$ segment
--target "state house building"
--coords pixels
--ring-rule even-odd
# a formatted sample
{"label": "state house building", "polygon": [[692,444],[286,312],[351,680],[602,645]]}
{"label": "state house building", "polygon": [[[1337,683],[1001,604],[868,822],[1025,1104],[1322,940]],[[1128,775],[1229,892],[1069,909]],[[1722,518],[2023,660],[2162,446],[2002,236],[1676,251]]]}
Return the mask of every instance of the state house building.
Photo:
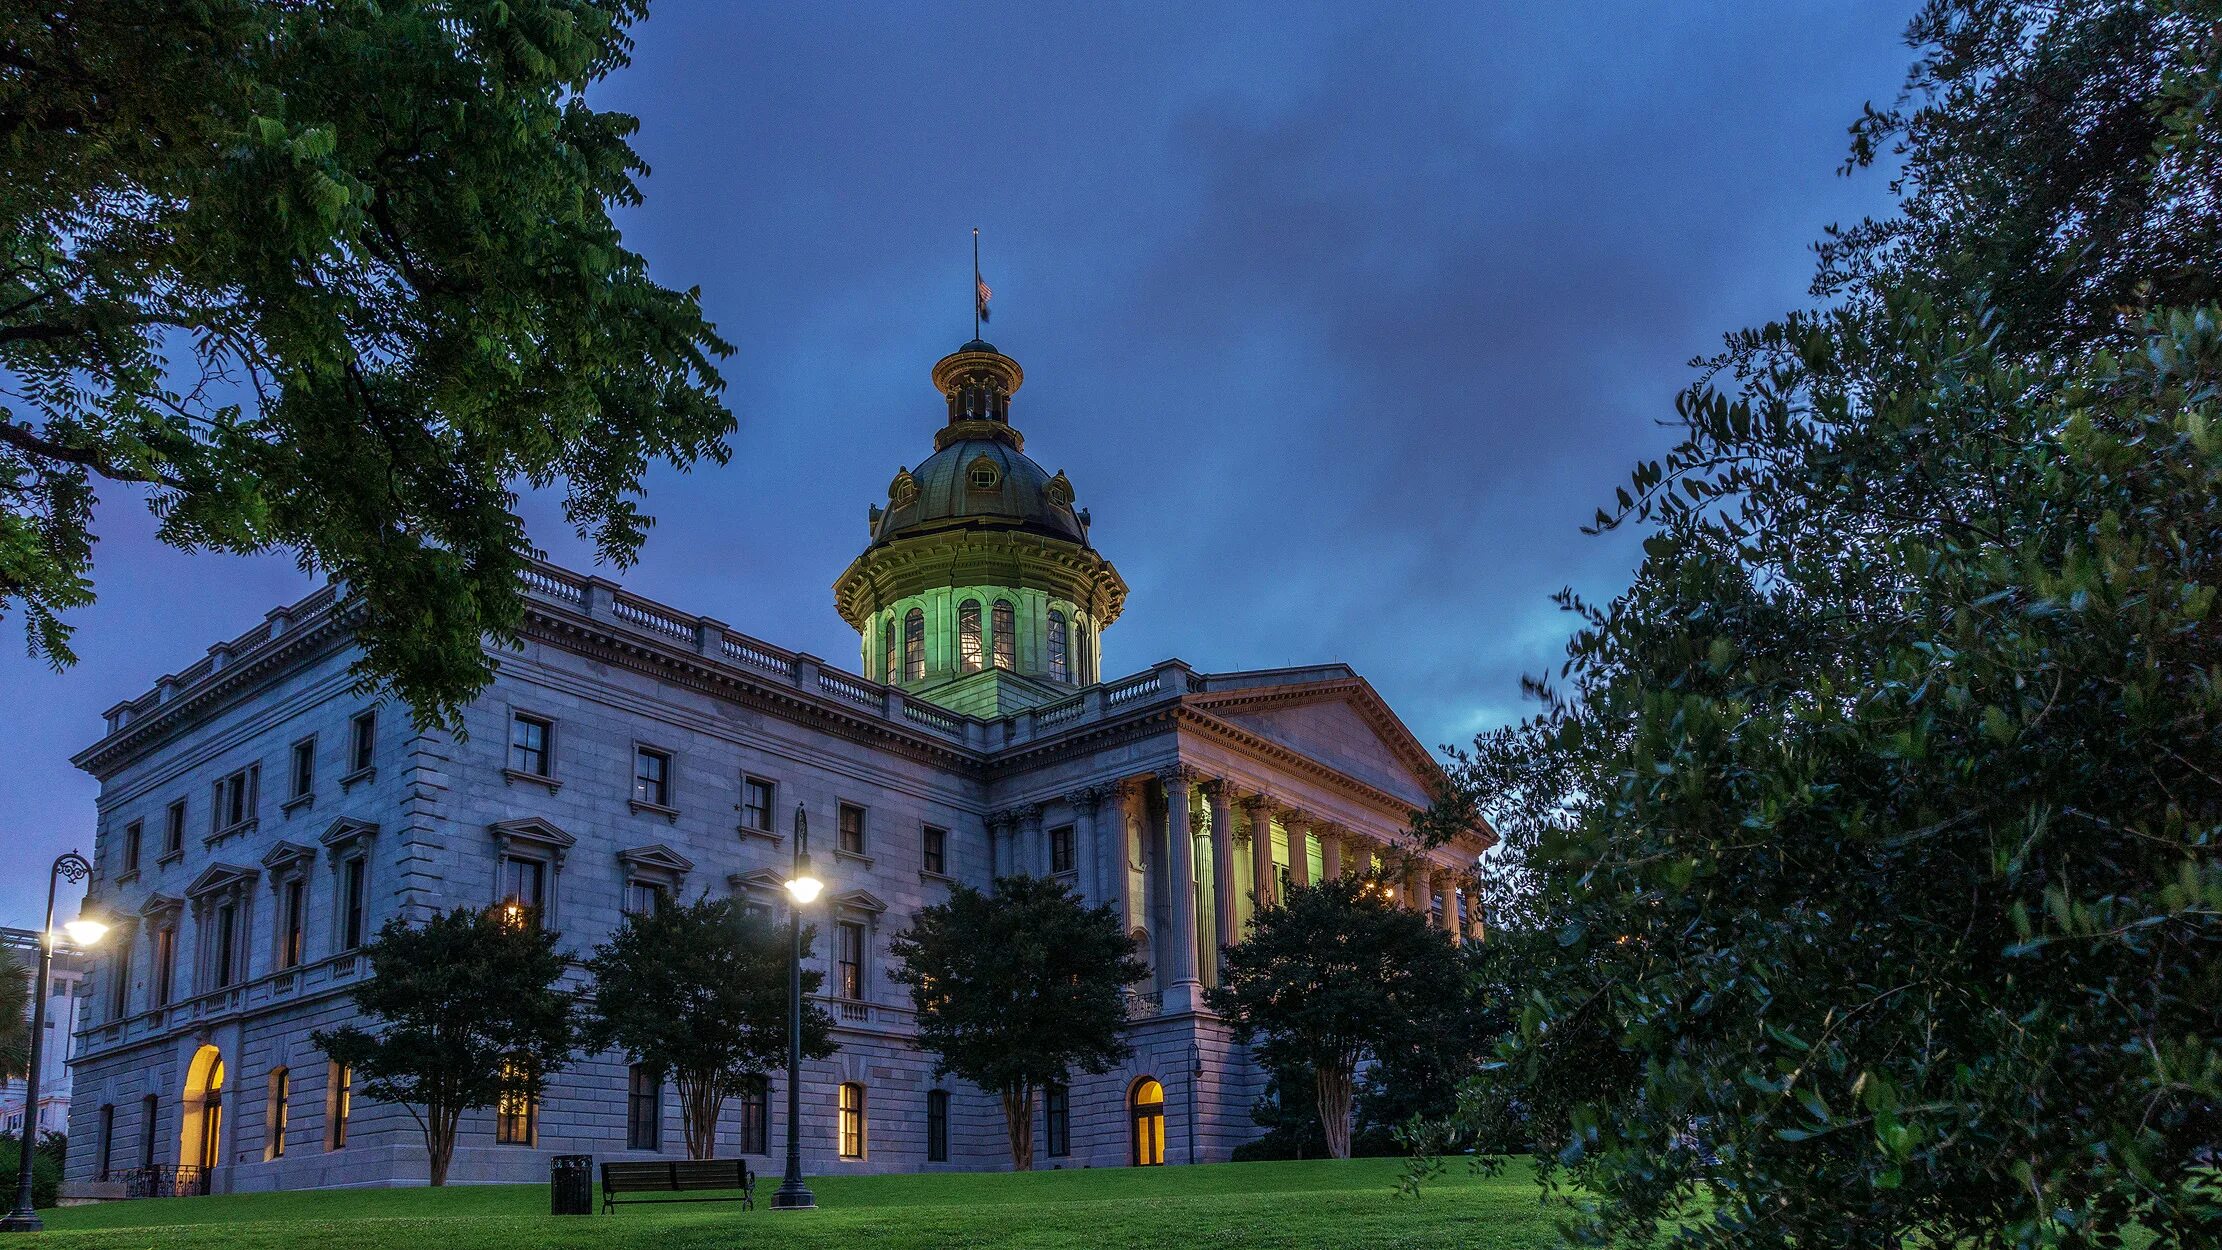
{"label": "state house building", "polygon": [[[352,1016],[347,990],[369,971],[360,947],[389,918],[515,900],[537,907],[577,955],[654,898],[732,893],[781,908],[794,811],[807,812],[826,893],[812,909],[838,1053],[806,1066],[801,1099],[806,1163],[812,1174],[1008,1167],[1000,1106],[917,1051],[906,993],[887,978],[889,937],[958,880],[986,887],[994,874],[1052,874],[1119,911],[1153,969],[1130,994],[1132,1058],[1119,1070],[1051,1090],[1036,1114],[1039,1168],[1221,1161],[1250,1136],[1265,1076],[1200,999],[1261,891],[1382,865],[1400,898],[1456,938],[1479,931],[1460,884],[1491,836],[1481,829],[1426,855],[1405,849],[1410,812],[1428,799],[1431,758],[1364,680],[1340,665],[1203,674],[1176,660],[1106,679],[1101,641],[1126,607],[1127,586],[1095,544],[1072,482],[1029,459],[1008,410],[1023,377],[1017,362],[974,340],[933,367],[948,412],[928,458],[893,475],[864,550],[834,583],[835,607],[862,638],[859,673],[550,565],[531,572],[524,638],[466,714],[467,736],[416,731],[405,708],[351,694],[349,627],[327,586],[106,714],[106,734],[74,760],[101,781],[94,895],[122,924],[93,968],[77,1035],[68,1181],[84,1194],[422,1183],[427,1161],[410,1112],[368,1099],[309,1039]],[[543,1180],[559,1152],[618,1158],[683,1153],[674,1090],[609,1052],[579,1057],[534,1104],[510,1103],[463,1118],[450,1177],[458,1182]],[[785,1146],[783,1073],[726,1107],[718,1155],[771,1156]]]}

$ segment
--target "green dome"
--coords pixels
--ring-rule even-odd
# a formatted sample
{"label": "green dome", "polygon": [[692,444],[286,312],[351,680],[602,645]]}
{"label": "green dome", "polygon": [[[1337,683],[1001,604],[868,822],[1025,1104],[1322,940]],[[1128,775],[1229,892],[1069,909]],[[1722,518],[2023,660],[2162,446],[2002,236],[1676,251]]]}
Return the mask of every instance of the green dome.
{"label": "green dome", "polygon": [[1086,525],[1073,505],[1072,488],[1061,472],[1053,476],[1011,444],[995,438],[963,438],[945,445],[915,469],[904,469],[890,484],[889,503],[873,527],[872,545],[959,528],[1022,530],[1087,546]]}

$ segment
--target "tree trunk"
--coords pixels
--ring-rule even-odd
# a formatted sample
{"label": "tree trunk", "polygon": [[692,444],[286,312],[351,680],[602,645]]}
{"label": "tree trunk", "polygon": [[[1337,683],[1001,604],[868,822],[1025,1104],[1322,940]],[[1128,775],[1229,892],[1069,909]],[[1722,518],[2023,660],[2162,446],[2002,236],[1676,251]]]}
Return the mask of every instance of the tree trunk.
{"label": "tree trunk", "polygon": [[718,1124],[722,1114],[723,1092],[714,1075],[697,1077],[680,1069],[675,1080],[682,1114],[683,1132],[689,1159],[706,1160],[714,1157]]}
{"label": "tree trunk", "polygon": [[429,1185],[435,1187],[445,1186],[452,1157],[459,1113],[451,1108],[427,1105],[423,1122],[429,1163]]}
{"label": "tree trunk", "polygon": [[1351,1111],[1354,1079],[1352,1070],[1346,1066],[1334,1070],[1322,1067],[1315,1069],[1315,1086],[1316,1100],[1329,1155],[1337,1159],[1349,1159],[1351,1150]]}
{"label": "tree trunk", "polygon": [[1001,1100],[1005,1116],[1014,1171],[1031,1171],[1033,1160],[1033,1125],[1032,1114],[1034,1090],[1032,1084],[1020,1084],[1015,1086],[1006,1086],[1001,1092]]}

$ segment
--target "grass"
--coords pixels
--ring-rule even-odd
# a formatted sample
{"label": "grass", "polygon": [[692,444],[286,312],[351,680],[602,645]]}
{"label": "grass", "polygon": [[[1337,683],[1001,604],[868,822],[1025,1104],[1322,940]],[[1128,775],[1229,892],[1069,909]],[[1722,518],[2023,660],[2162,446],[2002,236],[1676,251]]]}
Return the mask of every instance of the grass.
{"label": "grass", "polygon": [[[1401,1161],[1380,1159],[998,1174],[953,1174],[826,1178],[812,1182],[822,1209],[807,1214],[741,1210],[733,1203],[621,1207],[615,1216],[552,1217],[545,1186],[470,1186],[431,1190],[320,1191],[122,1202],[47,1212],[49,1232],[26,1245],[83,1250],[312,1248],[316,1250],[516,1250],[520,1247],[681,1250],[703,1247],[838,1247],[842,1250],[906,1250],[911,1247],[1135,1247],[1158,1250],[1192,1247],[1470,1247],[1476,1250],[1525,1250],[1557,1244],[1551,1219],[1526,1168],[1509,1168],[1501,1178],[1474,1177],[1456,1166],[1415,1200],[1393,1192]],[[776,1177],[759,1183],[759,1199],[767,1199]]]}

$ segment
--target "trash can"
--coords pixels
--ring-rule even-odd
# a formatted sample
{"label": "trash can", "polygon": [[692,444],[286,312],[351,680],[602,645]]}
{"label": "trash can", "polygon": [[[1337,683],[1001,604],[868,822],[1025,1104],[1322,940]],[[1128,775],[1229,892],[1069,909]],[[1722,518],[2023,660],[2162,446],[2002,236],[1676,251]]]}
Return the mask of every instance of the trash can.
{"label": "trash can", "polygon": [[591,1215],[593,1211],[593,1155],[557,1155],[551,1160],[551,1215]]}

